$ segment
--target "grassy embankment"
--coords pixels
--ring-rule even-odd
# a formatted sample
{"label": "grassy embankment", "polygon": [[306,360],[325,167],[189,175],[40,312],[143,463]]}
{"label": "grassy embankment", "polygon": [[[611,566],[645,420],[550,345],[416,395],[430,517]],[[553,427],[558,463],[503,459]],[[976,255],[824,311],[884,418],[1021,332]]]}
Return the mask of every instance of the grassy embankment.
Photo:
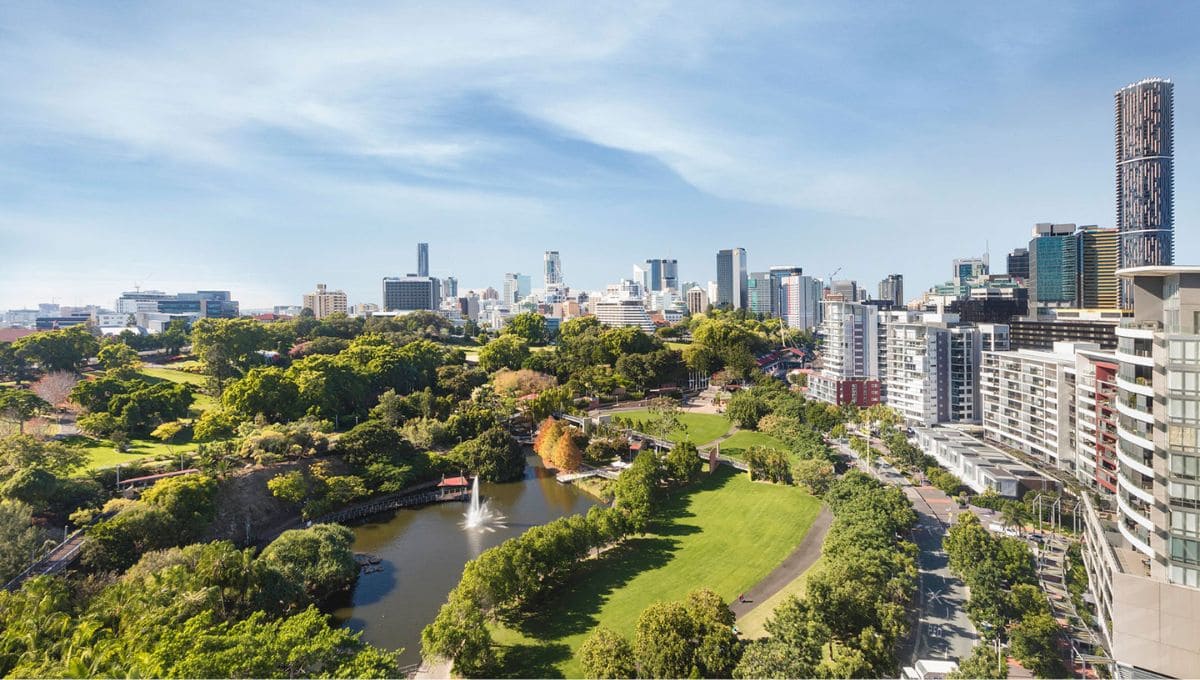
{"label": "grassy embankment", "polygon": [[665,499],[651,530],[604,555],[517,626],[496,629],[495,636],[505,660],[505,674],[514,677],[580,677],[575,651],[591,630],[602,624],[632,640],[637,617],[645,607],[657,601],[682,599],[691,590],[707,586],[730,602],[768,574],[800,543],[820,510],[820,501],[796,487],[752,483],[743,475],[724,467],[692,488]]}

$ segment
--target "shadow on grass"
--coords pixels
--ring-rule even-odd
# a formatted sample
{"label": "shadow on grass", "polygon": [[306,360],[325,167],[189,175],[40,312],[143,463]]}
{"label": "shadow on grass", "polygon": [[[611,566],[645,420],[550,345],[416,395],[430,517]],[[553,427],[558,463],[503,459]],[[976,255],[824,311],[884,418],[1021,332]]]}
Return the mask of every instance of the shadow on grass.
{"label": "shadow on grass", "polygon": [[539,644],[516,644],[504,646],[498,649],[498,669],[493,677],[500,678],[564,678],[563,672],[555,666],[571,657],[571,650],[568,645],[561,643],[543,643]]}
{"label": "shadow on grass", "polygon": [[701,532],[699,527],[686,521],[696,515],[690,510],[691,498],[694,493],[719,489],[732,481],[739,473],[731,469],[722,468],[689,487],[660,498],[648,535],[627,539],[624,543],[595,559],[540,601],[529,605],[525,616],[505,622],[527,636],[541,640],[555,640],[585,632],[597,624],[595,616],[612,594],[643,572],[664,566],[671,561],[680,544],[679,537]]}

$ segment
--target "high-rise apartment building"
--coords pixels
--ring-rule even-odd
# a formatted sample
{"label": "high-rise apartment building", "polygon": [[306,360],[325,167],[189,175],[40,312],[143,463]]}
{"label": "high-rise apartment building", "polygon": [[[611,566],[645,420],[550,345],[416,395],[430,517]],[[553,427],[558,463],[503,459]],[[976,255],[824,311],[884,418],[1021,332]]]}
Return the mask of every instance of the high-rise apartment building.
{"label": "high-rise apartment building", "polygon": [[342,290],[329,291],[325,284],[317,284],[315,292],[304,294],[302,300],[302,307],[311,310],[317,319],[323,319],[335,313],[348,313],[347,295]]}
{"label": "high-rise apartment building", "polygon": [[790,272],[778,272],[773,268],[771,272],[772,288],[776,305],[774,313],[790,328],[805,330],[814,329],[821,321],[821,299],[823,288],[820,281],[800,273],[799,267]]}
{"label": "high-rise apartment building", "polygon": [[544,256],[544,286],[547,291],[556,290],[562,287],[563,279],[560,256],[558,251],[545,251]]}
{"label": "high-rise apartment building", "polygon": [[1076,478],[1089,487],[1103,493],[1111,494],[1117,491],[1117,471],[1118,461],[1116,451],[1118,437],[1117,426],[1118,415],[1116,402],[1118,361],[1113,353],[1094,350],[1077,350],[1075,363],[1076,381],[1075,406]]}
{"label": "high-rise apartment building", "polygon": [[880,281],[878,288],[878,299],[883,300],[890,301],[897,307],[903,307],[905,304],[903,288],[903,276],[900,274],[889,274],[886,278]]}
{"label": "high-rise apartment building", "polygon": [[1087,309],[1119,309],[1119,285],[1116,273],[1119,265],[1120,235],[1116,228],[1101,228],[1093,226],[1084,226],[1076,233],[1078,272],[1076,290],[1076,307]]}
{"label": "high-rise apartment building", "polygon": [[1098,499],[1081,493],[1085,517],[1084,560],[1097,610],[1097,623],[1120,677],[1200,677],[1200,542],[1200,267],[1151,266],[1120,270],[1134,312],[1117,331],[1116,361],[1117,461],[1115,494],[1101,493]]}
{"label": "high-rise apartment building", "polygon": [[707,309],[709,301],[708,296],[705,290],[697,285],[688,289],[686,293],[686,303],[689,314],[697,314],[704,313]]}
{"label": "high-rise apartment building", "polygon": [[[1121,234],[1120,266],[1124,268],[1151,265],[1173,265],[1174,224],[1173,177],[1173,84],[1168,80],[1153,78],[1129,85],[1115,93],[1116,185],[1116,225]],[[1130,302],[1128,286],[1123,289],[1123,303]]]}
{"label": "high-rise apartment building", "polygon": [[437,310],[440,305],[440,286],[437,278],[408,275],[404,277],[384,277],[383,282],[383,311]]}
{"label": "high-rise apartment building", "polygon": [[456,277],[450,276],[442,280],[442,286],[441,297],[444,299],[454,299],[458,298],[458,281]]}
{"label": "high-rise apartment building", "polygon": [[1025,280],[1029,278],[1030,272],[1030,257],[1028,248],[1017,248],[1010,252],[1007,257],[1007,266],[1006,273],[1011,278]]}
{"label": "high-rise apartment building", "polygon": [[747,251],[743,248],[734,248],[718,251],[716,258],[717,270],[717,296],[714,304],[719,307],[727,307],[731,309],[747,309],[749,305],[748,284]]}
{"label": "high-rise apartment building", "polygon": [[821,370],[809,377],[809,397],[837,405],[853,403],[861,407],[877,404],[880,400],[879,343],[879,318],[877,308],[859,303],[826,300],[823,304],[824,308],[821,328],[824,338]]}
{"label": "high-rise apartment building", "polygon": [[428,243],[417,243],[417,276],[428,277],[429,275]]}

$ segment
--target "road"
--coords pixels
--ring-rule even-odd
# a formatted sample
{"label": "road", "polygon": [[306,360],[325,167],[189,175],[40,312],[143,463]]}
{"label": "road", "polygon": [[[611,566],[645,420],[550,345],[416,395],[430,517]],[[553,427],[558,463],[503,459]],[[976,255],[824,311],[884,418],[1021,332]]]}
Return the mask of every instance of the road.
{"label": "road", "polygon": [[967,657],[977,641],[977,634],[966,613],[968,590],[963,582],[950,572],[947,557],[942,548],[942,539],[958,505],[942,492],[931,486],[915,486],[902,474],[882,459],[872,459],[872,470],[848,446],[835,444],[841,453],[849,457],[859,469],[867,471],[884,483],[899,486],[910,500],[918,517],[918,524],[912,537],[919,550],[918,557],[919,578],[918,587],[919,615],[915,637],[908,650],[910,667],[918,660],[928,658],[958,660]]}

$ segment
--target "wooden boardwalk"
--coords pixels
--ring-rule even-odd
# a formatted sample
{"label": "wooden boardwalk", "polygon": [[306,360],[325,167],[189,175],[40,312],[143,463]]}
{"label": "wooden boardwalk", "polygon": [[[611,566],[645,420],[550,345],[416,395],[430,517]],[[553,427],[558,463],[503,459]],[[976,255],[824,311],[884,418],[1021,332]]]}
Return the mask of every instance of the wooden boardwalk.
{"label": "wooden boardwalk", "polygon": [[342,523],[385,512],[407,507],[412,507],[442,502],[459,501],[468,501],[471,496],[470,489],[454,489],[434,488],[404,495],[370,501],[324,515],[313,520],[311,524],[326,523]]}
{"label": "wooden boardwalk", "polygon": [[75,562],[79,557],[85,541],[85,537],[82,530],[77,530],[47,554],[9,582],[3,587],[7,590],[12,591],[18,588],[27,580],[36,576],[57,574]]}

